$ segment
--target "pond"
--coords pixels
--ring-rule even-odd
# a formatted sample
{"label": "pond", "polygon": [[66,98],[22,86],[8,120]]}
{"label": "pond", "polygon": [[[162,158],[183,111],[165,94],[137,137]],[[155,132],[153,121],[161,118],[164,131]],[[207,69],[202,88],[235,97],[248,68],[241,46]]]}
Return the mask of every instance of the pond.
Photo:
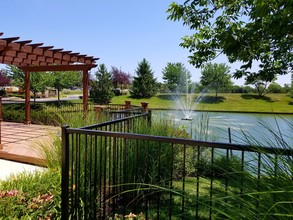
{"label": "pond", "polygon": [[212,112],[203,112],[193,111],[191,116],[192,120],[182,120],[184,116],[183,112],[174,110],[168,111],[163,111],[156,110],[152,112],[153,118],[167,120],[169,120],[177,126],[180,126],[192,135],[194,139],[211,141],[241,144],[255,144],[265,146],[284,147],[284,145],[293,146],[293,115],[258,114],[248,113],[234,113]]}

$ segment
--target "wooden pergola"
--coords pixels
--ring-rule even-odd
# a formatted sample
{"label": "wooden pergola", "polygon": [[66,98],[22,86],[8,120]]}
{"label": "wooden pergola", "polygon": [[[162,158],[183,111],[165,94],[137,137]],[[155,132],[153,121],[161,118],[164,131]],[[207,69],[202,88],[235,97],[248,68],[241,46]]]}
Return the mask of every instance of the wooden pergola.
{"label": "wooden pergola", "polygon": [[[30,113],[30,72],[63,71],[83,71],[83,106],[85,113],[88,109],[88,94],[89,74],[89,70],[97,66],[95,62],[99,59],[92,56],[89,56],[62,49],[55,49],[54,46],[43,46],[43,43],[34,43],[30,40],[19,41],[19,37],[14,37],[4,38],[0,37],[0,64],[14,65],[23,70],[25,74],[24,84],[25,90],[25,124],[29,124],[31,122]],[[3,32],[0,32],[0,36],[2,36]]]}

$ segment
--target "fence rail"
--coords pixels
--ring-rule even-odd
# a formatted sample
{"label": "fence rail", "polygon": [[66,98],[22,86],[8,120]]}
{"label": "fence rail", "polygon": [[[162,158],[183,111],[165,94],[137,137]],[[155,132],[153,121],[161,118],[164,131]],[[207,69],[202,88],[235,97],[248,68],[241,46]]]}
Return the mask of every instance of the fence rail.
{"label": "fence rail", "polygon": [[138,213],[142,212],[145,219],[212,219],[218,217],[223,217],[223,211],[229,207],[244,213],[253,207],[246,207],[246,201],[252,201],[260,213],[266,212],[268,199],[272,199],[276,204],[280,198],[275,194],[269,196],[255,193],[267,189],[269,180],[278,178],[281,172],[286,174],[283,185],[275,186],[276,191],[287,185],[292,185],[292,161],[293,151],[289,149],[262,147],[199,141],[187,139],[135,134],[135,125],[138,120],[142,120],[145,124],[149,123],[148,113],[141,116],[129,117],[97,125],[92,125],[77,129],[64,126],[62,130],[63,150],[62,173],[62,219],[106,219],[113,216],[117,213],[124,215],[130,212]]}
{"label": "fence rail", "polygon": [[[56,124],[58,124],[58,117],[64,114],[72,113],[83,112],[83,103],[75,103],[68,101],[52,101],[50,102],[31,102],[30,105],[31,113],[31,117],[32,123],[37,123],[46,124],[55,123],[55,120],[57,120]],[[117,104],[97,105],[89,102],[88,107],[88,111],[102,111],[106,114],[111,115],[112,119],[124,117],[130,112],[141,113],[143,108],[139,106],[129,105],[130,109],[126,109],[126,105],[121,104]],[[24,121],[25,104],[23,101],[5,100],[3,103],[3,118],[5,121],[22,122]]]}

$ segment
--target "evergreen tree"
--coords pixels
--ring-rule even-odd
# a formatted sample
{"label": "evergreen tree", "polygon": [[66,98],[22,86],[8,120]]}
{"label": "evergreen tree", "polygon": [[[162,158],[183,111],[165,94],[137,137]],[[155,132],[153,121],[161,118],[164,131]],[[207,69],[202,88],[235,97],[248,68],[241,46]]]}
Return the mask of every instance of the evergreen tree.
{"label": "evergreen tree", "polygon": [[93,100],[93,102],[101,104],[106,104],[110,102],[114,95],[113,90],[112,80],[111,73],[107,71],[105,64],[100,64],[98,69],[96,73],[95,72],[96,78],[96,80],[91,81],[91,86],[90,95]]}
{"label": "evergreen tree", "polygon": [[131,95],[134,98],[149,98],[155,95],[158,89],[157,82],[156,78],[154,78],[154,74],[152,70],[151,69],[149,62],[144,58],[138,65],[138,66],[135,72],[136,72],[137,77],[134,77],[132,88]]}

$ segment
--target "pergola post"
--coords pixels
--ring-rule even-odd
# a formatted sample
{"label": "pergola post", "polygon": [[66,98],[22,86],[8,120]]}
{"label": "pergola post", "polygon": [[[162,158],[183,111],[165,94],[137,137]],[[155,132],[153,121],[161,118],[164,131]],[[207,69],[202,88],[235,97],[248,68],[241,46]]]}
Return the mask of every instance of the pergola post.
{"label": "pergola post", "polygon": [[30,112],[30,73],[29,71],[25,71],[25,83],[24,81],[25,89],[25,119],[24,123],[26,124],[30,124],[31,123]]}
{"label": "pergola post", "polygon": [[87,69],[84,69],[83,72],[83,108],[85,115],[88,111],[88,89],[89,85],[88,87],[89,81],[89,74]]}

